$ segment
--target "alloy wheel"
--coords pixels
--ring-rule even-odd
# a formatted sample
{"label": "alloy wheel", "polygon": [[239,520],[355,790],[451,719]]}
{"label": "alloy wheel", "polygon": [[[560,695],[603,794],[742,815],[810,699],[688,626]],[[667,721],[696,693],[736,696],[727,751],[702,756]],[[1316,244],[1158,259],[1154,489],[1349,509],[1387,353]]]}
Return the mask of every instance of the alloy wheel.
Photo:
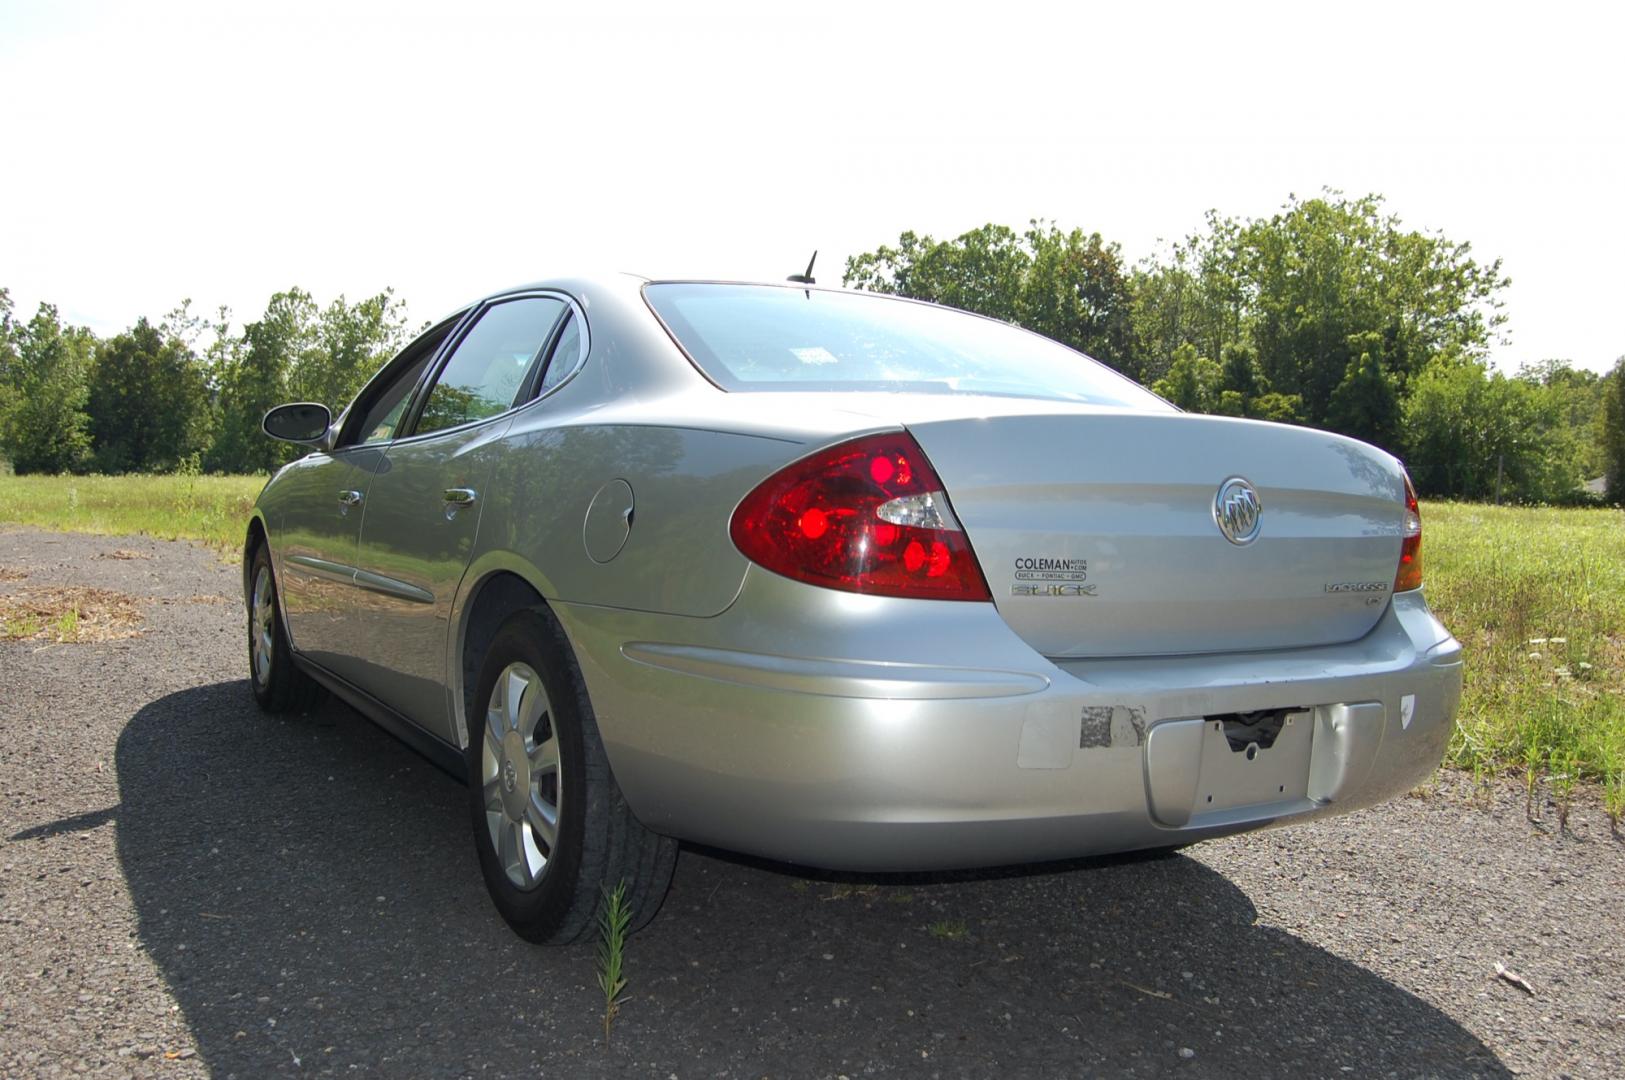
{"label": "alloy wheel", "polygon": [[274,653],[274,606],[270,569],[262,564],[256,573],[252,595],[250,624],[252,672],[256,685],[263,690],[269,683]]}
{"label": "alloy wheel", "polygon": [[492,690],[487,705],[481,753],[481,776],[483,803],[492,846],[509,881],[523,891],[535,888],[545,874],[558,842],[562,775],[557,734],[545,688],[538,673],[529,664],[514,662],[502,670]]}

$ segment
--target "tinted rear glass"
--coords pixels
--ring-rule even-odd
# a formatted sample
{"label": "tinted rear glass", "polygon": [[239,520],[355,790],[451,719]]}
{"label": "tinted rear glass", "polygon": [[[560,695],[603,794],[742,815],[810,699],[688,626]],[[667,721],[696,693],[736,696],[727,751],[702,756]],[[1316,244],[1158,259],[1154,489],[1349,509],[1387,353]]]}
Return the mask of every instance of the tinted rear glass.
{"label": "tinted rear glass", "polygon": [[872,294],[831,292],[788,287],[694,283],[656,283],[644,287],[647,300],[694,362],[716,383],[732,391],[896,391],[1003,395],[1160,410],[1170,407],[1140,386],[1081,353],[1016,327],[949,309]]}

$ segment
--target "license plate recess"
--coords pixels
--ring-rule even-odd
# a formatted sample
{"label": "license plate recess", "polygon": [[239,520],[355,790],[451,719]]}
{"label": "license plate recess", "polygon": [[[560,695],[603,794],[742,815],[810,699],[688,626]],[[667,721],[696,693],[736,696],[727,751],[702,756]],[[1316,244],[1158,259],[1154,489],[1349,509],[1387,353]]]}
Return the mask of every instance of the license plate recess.
{"label": "license plate recess", "polygon": [[1272,723],[1253,727],[1234,717],[1209,717],[1167,721],[1154,725],[1147,734],[1145,763],[1152,814],[1162,825],[1178,828],[1280,816],[1308,809],[1317,714],[1311,709],[1281,710]]}

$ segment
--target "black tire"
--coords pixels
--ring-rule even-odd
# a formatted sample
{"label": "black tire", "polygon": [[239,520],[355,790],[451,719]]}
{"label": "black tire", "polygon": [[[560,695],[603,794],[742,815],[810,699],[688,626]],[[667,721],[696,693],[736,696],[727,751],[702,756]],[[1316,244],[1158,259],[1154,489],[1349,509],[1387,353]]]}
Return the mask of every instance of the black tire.
{"label": "black tire", "polygon": [[[250,565],[246,596],[250,688],[259,707],[269,713],[307,712],[321,699],[323,688],[294,664],[284,627],[279,596],[266,545],[262,542],[256,546]],[[259,609],[269,615],[269,627],[256,620],[256,594],[263,581],[267,594],[265,601],[268,607]],[[269,636],[270,647],[261,654],[262,633]]]}
{"label": "black tire", "polygon": [[[480,667],[465,759],[473,830],[483,876],[496,908],[518,935],[533,943],[568,944],[591,935],[603,892],[623,883],[633,931],[647,924],[657,912],[669,887],[677,852],[677,842],[646,829],[633,815],[611,773],[585,686],[564,632],[550,611],[539,609],[514,613],[498,630]],[[536,683],[527,681],[533,673],[545,694],[546,709],[533,719],[530,736],[503,721],[505,743],[497,738],[489,716],[527,716]],[[553,810],[554,842],[547,844],[545,832],[528,824],[532,806]],[[536,871],[520,846],[528,834],[537,853],[545,847],[545,865]],[[506,672],[505,687],[523,686],[510,709],[508,688],[498,698],[497,683]],[[504,861],[497,836],[509,841],[510,860]]]}

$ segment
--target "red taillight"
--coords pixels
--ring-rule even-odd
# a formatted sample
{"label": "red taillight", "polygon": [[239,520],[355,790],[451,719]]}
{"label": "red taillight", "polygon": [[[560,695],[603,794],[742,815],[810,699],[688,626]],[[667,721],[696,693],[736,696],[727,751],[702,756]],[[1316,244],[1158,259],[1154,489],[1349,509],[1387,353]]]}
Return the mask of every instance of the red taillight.
{"label": "red taillight", "polygon": [[1406,506],[1403,527],[1400,560],[1393,588],[1394,593],[1416,589],[1422,586],[1421,536],[1422,532],[1418,501],[1408,474],[1405,478],[1405,500]]}
{"label": "red taillight", "polygon": [[765,480],[739,503],[730,523],[730,536],[744,556],[767,569],[799,581],[852,592],[899,597],[988,601],[991,595],[965,535],[950,508],[941,483],[911,435],[900,433],[864,437],[834,446],[792,464]]}

